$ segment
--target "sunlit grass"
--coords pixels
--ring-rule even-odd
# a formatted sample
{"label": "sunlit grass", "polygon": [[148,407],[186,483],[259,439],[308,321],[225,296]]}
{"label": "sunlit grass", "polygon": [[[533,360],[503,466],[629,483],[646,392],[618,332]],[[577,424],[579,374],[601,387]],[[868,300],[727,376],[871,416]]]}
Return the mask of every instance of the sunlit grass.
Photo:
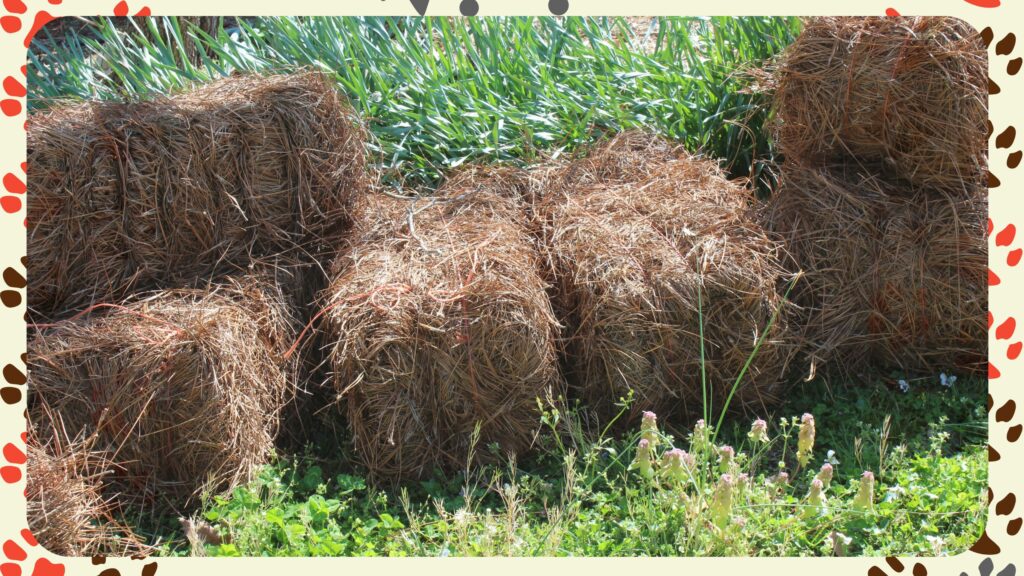
{"label": "sunlit grass", "polygon": [[[771,183],[774,154],[766,124],[769,114],[764,96],[741,92],[750,82],[743,72],[761,65],[790,43],[800,27],[797,18],[662,18],[644,30],[635,30],[623,19],[602,18],[406,19],[372,18],[295,18],[240,19],[238,27],[208,35],[197,29],[184,30],[175,17],[136,20],[126,32],[102,18],[88,34],[71,33],[58,43],[44,32],[34,44],[29,65],[30,107],[37,110],[64,98],[125,98],[169,92],[235,72],[276,70],[299,66],[316,68],[332,76],[368,122],[374,138],[370,145],[389,182],[435,183],[445,170],[473,160],[524,163],[571,151],[609,132],[644,126],[685,143],[688,148],[719,158],[732,174]],[[191,63],[181,40],[187,35],[195,39],[201,59]]]}

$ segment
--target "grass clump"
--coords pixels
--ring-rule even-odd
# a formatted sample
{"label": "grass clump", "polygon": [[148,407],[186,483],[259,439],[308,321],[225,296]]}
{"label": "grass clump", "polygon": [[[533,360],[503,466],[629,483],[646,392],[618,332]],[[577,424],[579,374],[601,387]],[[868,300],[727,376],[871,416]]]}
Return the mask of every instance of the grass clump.
{"label": "grass clump", "polygon": [[70,31],[58,42],[44,30],[33,44],[29,58],[30,108],[39,110],[65,98],[123,99],[177,91],[189,85],[241,71],[263,72],[307,66],[328,73],[367,121],[375,140],[369,145],[386,179],[394,183],[434,184],[445,170],[472,161],[526,162],[572,150],[608,132],[644,127],[685,143],[688,149],[719,158],[730,173],[771,183],[774,153],[767,124],[769,112],[767,99],[746,89],[752,83],[741,73],[776,55],[794,39],[801,25],[796,18],[657,18],[644,30],[621,18],[348,18],[298,17],[238,19],[235,26],[218,25],[212,34],[173,17],[134,19],[125,30],[110,19],[99,19],[85,32]]}

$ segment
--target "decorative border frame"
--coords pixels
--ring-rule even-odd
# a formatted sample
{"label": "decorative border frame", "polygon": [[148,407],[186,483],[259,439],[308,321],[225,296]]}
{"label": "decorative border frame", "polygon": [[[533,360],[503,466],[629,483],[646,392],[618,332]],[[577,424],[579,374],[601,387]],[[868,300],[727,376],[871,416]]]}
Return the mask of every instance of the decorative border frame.
{"label": "decorative border frame", "polygon": [[[872,0],[843,5],[801,0],[777,0],[769,7],[754,0],[719,0],[713,4],[685,4],[676,0],[351,0],[329,3],[325,0],[262,1],[226,0],[213,4],[197,0],[3,0],[0,15],[0,255],[0,362],[3,378],[0,382],[0,576],[62,576],[66,573],[117,576],[123,574],[211,573],[218,568],[258,573],[290,569],[332,571],[340,569],[406,571],[412,569],[456,574],[479,571],[481,559],[230,559],[64,558],[41,548],[26,527],[24,484],[26,427],[25,416],[25,241],[26,149],[26,49],[35,32],[56,17],[76,15],[280,15],[285,13],[347,16],[356,15],[681,15],[714,10],[718,15],[781,14],[937,14],[960,17],[982,31],[990,49],[990,147],[989,292],[989,514],[985,532],[969,551],[950,558],[794,558],[780,559],[714,558],[572,560],[598,573],[637,569],[636,561],[656,569],[799,571],[829,569],[832,573],[877,576],[944,574],[1014,576],[1018,562],[1024,561],[1024,506],[1016,506],[1024,470],[1024,410],[1017,411],[1017,401],[1024,401],[1019,381],[1024,374],[1024,335],[1017,332],[1016,316],[1024,316],[1024,300],[1014,297],[1024,286],[1024,234],[1018,237],[1015,222],[1024,222],[1024,200],[1013,192],[1024,184],[1024,170],[1018,171],[1024,152],[1024,142],[1017,142],[1015,125],[1023,119],[1018,108],[1024,94],[1024,45],[1017,47],[1016,27],[1024,22],[1024,3],[1013,0]],[[565,570],[561,559],[486,559],[488,570],[532,570]]]}

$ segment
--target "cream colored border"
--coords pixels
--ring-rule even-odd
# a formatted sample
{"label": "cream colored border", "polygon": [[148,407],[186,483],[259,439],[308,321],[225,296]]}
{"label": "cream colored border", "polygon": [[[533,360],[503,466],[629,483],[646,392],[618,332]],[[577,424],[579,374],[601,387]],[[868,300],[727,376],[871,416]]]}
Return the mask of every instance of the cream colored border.
{"label": "cream colored border", "polygon": [[[194,576],[241,571],[257,574],[331,572],[421,572],[451,575],[527,571],[605,573],[690,571],[784,573],[827,570],[831,575],[898,574],[897,568],[880,558],[808,559],[525,559],[109,559],[97,566],[88,559],[58,557],[24,540],[24,478],[13,483],[0,483],[0,540],[10,540],[26,551],[26,559],[16,560],[0,556],[0,563],[11,563],[2,573],[48,576],[67,574],[97,574],[113,568],[120,574],[187,574]],[[996,235],[1014,222],[1024,223],[1024,202],[1021,198],[1024,170],[1009,170],[1005,159],[1011,153],[1024,147],[1024,137],[1007,149],[996,148],[993,137],[990,166],[1000,185],[991,191],[990,206],[994,230],[990,238],[990,266],[999,283],[989,288],[993,324],[990,337],[990,355],[1001,374],[990,382],[992,405],[990,424],[991,446],[1001,457],[990,464],[990,482],[995,499],[990,511],[986,534],[1002,551],[992,556],[971,552],[948,558],[900,559],[905,574],[980,574],[982,561],[991,558],[994,575],[1010,564],[1024,561],[1024,532],[1008,535],[1007,524],[1024,515],[1024,502],[1008,514],[997,514],[994,507],[1009,494],[1024,487],[1024,442],[1009,443],[1006,436],[1010,427],[1024,422],[1024,409],[1006,422],[997,422],[996,411],[1010,401],[1024,405],[1024,363],[1007,358],[1007,348],[1022,337],[996,338],[995,329],[1011,317],[1024,316],[1024,303],[1017,296],[1024,287],[1024,267],[1008,266],[1007,255],[1024,243],[1024,238],[997,247]],[[295,14],[334,15],[414,15],[410,0],[291,0],[284,2],[231,0],[214,3],[207,0],[25,0],[26,12],[12,15],[18,3],[5,1],[0,17],[21,18],[21,30],[11,33],[0,31],[0,76],[4,81],[3,110],[21,109],[12,117],[0,114],[0,174],[7,175],[0,196],[19,196],[17,181],[25,181],[21,163],[25,160],[24,95],[17,87],[24,84],[25,37],[37,13],[45,11],[54,16],[112,14],[126,10],[133,15],[146,8],[159,15],[272,15]],[[827,14],[880,15],[893,8],[906,15],[930,14],[959,16],[980,29],[991,26],[997,42],[1013,31],[1024,33],[1024,4],[1018,0],[1003,0],[998,7],[982,7],[997,0],[866,0],[848,4],[806,0],[687,2],[680,0],[570,0],[569,15],[823,15]],[[1024,54],[1024,41],[1009,55],[995,54],[994,42],[990,51],[992,78],[1002,91],[991,98],[990,115],[997,136],[1014,123],[1024,125],[1019,109],[1024,101],[1024,75],[1007,76],[1007,62]],[[0,364],[25,368],[19,356],[25,349],[24,303],[15,308],[0,308]],[[24,206],[12,214],[0,210],[0,268],[12,267],[24,274],[21,258],[25,253]],[[24,469],[17,452],[25,447],[20,436],[24,429],[24,399],[17,405],[0,404],[0,445],[4,445],[2,466]],[[547,0],[478,0],[481,15],[549,15]],[[428,15],[459,15],[459,0],[430,0]]]}

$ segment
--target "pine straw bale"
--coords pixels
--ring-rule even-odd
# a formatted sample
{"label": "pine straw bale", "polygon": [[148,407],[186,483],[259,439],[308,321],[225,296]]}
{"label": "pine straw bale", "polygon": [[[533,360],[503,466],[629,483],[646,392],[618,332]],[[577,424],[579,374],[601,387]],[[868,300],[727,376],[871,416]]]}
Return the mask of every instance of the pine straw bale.
{"label": "pine straw bale", "polygon": [[53,318],[98,301],[119,301],[137,290],[183,286],[211,276],[226,265],[245,265],[250,257],[305,252],[309,246],[337,234],[349,218],[351,200],[366,184],[363,132],[353,112],[324,77],[315,72],[264,77],[252,75],[233,76],[182,94],[133,103],[88,102],[33,115],[28,122],[28,169],[33,195],[29,203],[29,271],[33,284],[28,307],[38,318]]}
{"label": "pine straw bale", "polygon": [[496,442],[502,456],[527,450],[540,423],[536,399],[560,391],[555,348],[556,322],[539,271],[538,253],[513,196],[525,180],[510,184],[502,175],[470,171],[444,186],[435,197],[412,201],[376,195],[365,200],[351,241],[334,265],[334,281],[324,295],[333,389],[343,399],[358,456],[377,480],[423,478],[436,468],[451,470],[466,467],[475,425],[481,426],[476,455],[488,459],[487,446]]}
{"label": "pine straw bale", "polygon": [[[786,276],[780,263],[781,249],[751,218],[747,204],[750,191],[726,180],[714,162],[681,155],[674,160],[646,165],[640,178],[607,185],[597,183],[550,194],[541,205],[544,242],[554,277],[556,309],[567,326],[567,351],[570,381],[601,414],[615,411],[614,404],[632,389],[635,393],[634,416],[647,409],[666,416],[695,415],[703,405],[700,320],[703,314],[707,380],[714,405],[721,407],[764,331],[771,327],[738,388],[732,406],[762,409],[777,399],[782,390],[782,377],[793,350],[786,306],[778,290],[785,290]],[[586,172],[601,174],[603,166],[592,159]],[[594,159],[619,156],[606,148],[595,153]]]}
{"label": "pine straw bale", "polygon": [[881,165],[887,176],[899,178],[921,188],[968,192],[985,185],[988,100],[986,48],[978,33],[962,20],[945,17],[827,17],[808,20],[799,38],[786,50],[777,81],[776,106],[780,119],[779,144],[787,158],[818,165],[846,156]]}
{"label": "pine straw bale", "polygon": [[669,161],[689,156],[684,148],[654,134],[640,130],[632,130],[616,134],[607,140],[582,151],[577,157],[545,163],[535,167],[530,171],[526,197],[538,215],[541,211],[540,206],[546,198],[579,188],[601,185],[609,186],[619,184],[634,183],[645,178]]}
{"label": "pine straw bale", "polygon": [[807,275],[793,295],[807,315],[803,318],[811,361],[849,374],[871,365],[927,374],[954,367],[960,370],[980,372],[986,365],[987,258],[986,239],[987,195],[983,190],[971,195],[930,190],[909,194],[906,186],[877,177],[872,170],[847,165],[818,170],[788,163],[779,188],[766,210],[767,225],[782,236],[790,253]]}
{"label": "pine straw bale", "polygon": [[74,106],[55,109],[44,116],[36,114],[30,117],[28,133],[28,181],[32,191],[28,200],[28,275],[33,285],[28,295],[30,312],[48,318],[66,303],[99,299],[117,292],[127,260],[125,245],[120,232],[121,221],[115,215],[120,208],[122,195],[114,138],[103,130],[94,106]]}
{"label": "pine straw bale", "polygon": [[157,497],[166,497],[174,506],[190,505],[203,490],[225,490],[248,480],[271,453],[282,406],[292,397],[292,363],[282,357],[293,340],[294,324],[278,287],[253,277],[228,281],[205,290],[181,290],[156,293],[90,318],[66,320],[37,334],[29,343],[30,380],[33,392],[30,407],[35,420],[44,424],[52,414],[60,415],[69,435],[96,435],[99,449],[107,450],[121,466],[116,478],[126,494],[139,495],[145,505]]}
{"label": "pine straw bale", "polygon": [[31,439],[28,443],[27,480],[25,494],[29,529],[38,542],[50,552],[65,556],[88,556],[99,555],[126,556],[150,551],[129,529],[114,520],[115,504],[103,496],[103,477],[112,466],[102,453],[92,449],[88,441],[65,443],[52,441],[46,447]]}

